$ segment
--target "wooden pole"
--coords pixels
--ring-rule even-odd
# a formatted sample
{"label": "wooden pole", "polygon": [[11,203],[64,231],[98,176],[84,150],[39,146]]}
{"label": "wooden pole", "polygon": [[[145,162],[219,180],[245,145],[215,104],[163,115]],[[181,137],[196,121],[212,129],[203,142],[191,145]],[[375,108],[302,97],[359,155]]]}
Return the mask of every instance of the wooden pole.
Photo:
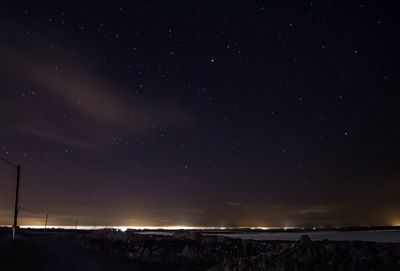
{"label": "wooden pole", "polygon": [[17,219],[20,207],[18,201],[19,197],[19,193],[20,175],[20,169],[21,169],[20,165],[18,165],[1,157],[0,156],[0,161],[4,162],[12,166],[17,168],[16,190],[15,198],[14,215],[14,219],[12,227],[12,238],[15,239],[17,227],[18,227],[18,219]]}
{"label": "wooden pole", "polygon": [[18,221],[19,205],[18,200],[19,202],[19,193],[20,175],[20,169],[21,169],[20,165],[17,165],[17,173],[16,186],[15,203],[14,208],[14,212],[13,231],[13,238],[14,240],[16,236],[16,232],[18,225]]}
{"label": "wooden pole", "polygon": [[46,214],[45,225],[44,230],[46,231],[48,219],[48,214]]}

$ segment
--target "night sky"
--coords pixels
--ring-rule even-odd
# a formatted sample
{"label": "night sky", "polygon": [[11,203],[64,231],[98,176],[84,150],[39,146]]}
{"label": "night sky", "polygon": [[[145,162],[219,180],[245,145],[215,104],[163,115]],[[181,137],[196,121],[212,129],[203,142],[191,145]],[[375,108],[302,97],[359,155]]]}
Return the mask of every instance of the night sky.
{"label": "night sky", "polygon": [[[24,225],[43,224],[47,212],[50,225],[75,225],[76,218],[81,225],[216,226],[306,226],[391,225],[400,224],[400,92],[399,50],[400,46],[400,18],[396,1],[60,1],[30,1],[26,3],[2,3],[0,14],[0,156],[22,165],[20,222]],[[0,166],[0,224],[12,224],[15,177],[14,169],[3,162]]]}

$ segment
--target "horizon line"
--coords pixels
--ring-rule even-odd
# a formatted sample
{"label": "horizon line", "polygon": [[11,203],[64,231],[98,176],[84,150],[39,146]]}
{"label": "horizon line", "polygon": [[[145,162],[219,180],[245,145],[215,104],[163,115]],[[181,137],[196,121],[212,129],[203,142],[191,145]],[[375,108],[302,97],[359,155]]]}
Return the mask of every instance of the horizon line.
{"label": "horizon line", "polygon": [[[329,227],[325,226],[307,227],[242,227],[232,227],[210,226],[188,226],[184,225],[164,226],[143,226],[137,225],[133,226],[121,225],[123,226],[87,225],[47,225],[46,227],[43,225],[20,225],[19,227],[23,229],[52,229],[93,230],[111,229],[123,231],[130,230],[169,230],[173,231],[184,230],[247,230],[259,230],[263,231],[276,230],[316,230],[331,229],[366,228],[395,228],[400,227],[400,225],[372,226],[333,226]],[[0,225],[0,227],[7,227],[11,228],[13,225]]]}

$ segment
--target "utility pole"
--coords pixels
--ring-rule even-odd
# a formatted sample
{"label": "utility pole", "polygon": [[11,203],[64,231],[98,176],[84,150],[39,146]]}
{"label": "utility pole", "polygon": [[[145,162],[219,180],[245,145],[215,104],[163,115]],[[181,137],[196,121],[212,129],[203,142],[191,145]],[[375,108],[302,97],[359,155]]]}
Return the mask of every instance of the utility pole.
{"label": "utility pole", "polygon": [[18,215],[20,207],[19,206],[19,193],[20,175],[20,165],[17,165],[17,171],[16,188],[15,201],[14,212],[13,231],[13,239],[15,239],[16,230],[18,225]]}
{"label": "utility pole", "polygon": [[0,157],[0,160],[16,168],[17,170],[16,186],[15,199],[14,212],[14,216],[12,228],[12,235],[13,239],[15,239],[17,227],[18,227],[18,215],[20,207],[19,204],[19,192],[20,176],[20,172],[21,168],[20,165],[14,163],[5,159]]}
{"label": "utility pole", "polygon": [[48,219],[48,213],[46,214],[45,225],[44,230],[46,231]]}

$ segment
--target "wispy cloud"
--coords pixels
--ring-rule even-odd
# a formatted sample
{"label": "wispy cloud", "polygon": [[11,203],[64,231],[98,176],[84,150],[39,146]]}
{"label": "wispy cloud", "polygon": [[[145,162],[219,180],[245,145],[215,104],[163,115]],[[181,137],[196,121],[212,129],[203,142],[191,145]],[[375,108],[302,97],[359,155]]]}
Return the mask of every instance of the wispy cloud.
{"label": "wispy cloud", "polygon": [[[35,54],[33,50],[19,51],[3,45],[0,49],[0,66],[10,77],[19,78],[15,86],[10,86],[14,91],[22,85],[30,90],[33,86],[40,90],[41,97],[28,96],[23,99],[10,95],[9,100],[3,99],[2,103],[2,114],[7,114],[8,119],[18,121],[16,126],[26,134],[54,142],[72,145],[88,149],[93,149],[104,141],[116,136],[142,137],[154,134],[163,129],[168,128],[184,129],[192,126],[195,122],[193,117],[187,110],[174,104],[168,104],[161,101],[143,101],[133,100],[129,98],[134,91],[90,71],[77,61],[72,61],[63,54],[51,57],[45,57],[40,53]],[[40,118],[34,118],[32,112],[44,112],[44,116]],[[24,106],[29,107],[29,111],[22,109]],[[13,104],[17,109],[5,104]]]}

